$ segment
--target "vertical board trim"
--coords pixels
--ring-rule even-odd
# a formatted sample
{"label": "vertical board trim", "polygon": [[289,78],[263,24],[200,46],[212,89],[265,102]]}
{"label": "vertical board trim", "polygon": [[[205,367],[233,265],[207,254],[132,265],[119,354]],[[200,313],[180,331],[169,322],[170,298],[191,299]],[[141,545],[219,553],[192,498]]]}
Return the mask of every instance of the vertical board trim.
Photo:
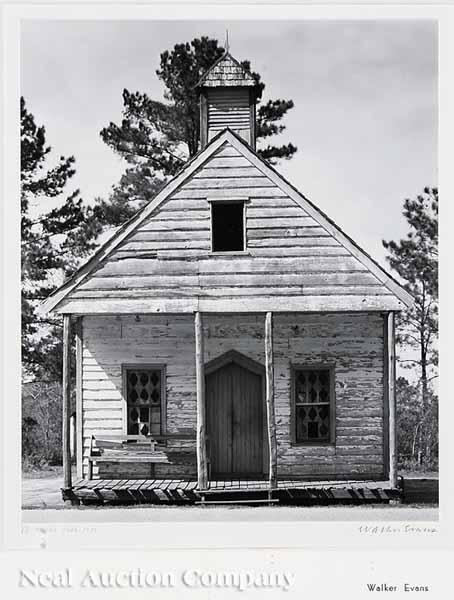
{"label": "vertical board trim", "polygon": [[385,479],[389,479],[390,475],[390,435],[389,424],[390,426],[389,405],[390,401],[389,394],[389,359],[388,336],[388,319],[389,313],[384,313],[383,316],[383,470]]}
{"label": "vertical board trim", "polygon": [[206,489],[208,485],[207,452],[206,451],[206,415],[205,392],[204,357],[203,322],[202,316],[200,312],[196,312],[194,321],[195,329],[195,349],[196,371],[196,398],[197,420],[197,433],[196,437],[197,445],[197,468],[198,486],[200,490]]}
{"label": "vertical board trim", "polygon": [[267,312],[265,319],[265,351],[266,373],[266,396],[267,418],[269,453],[269,484],[271,490],[277,488],[277,451],[276,426],[274,396],[274,367],[273,344],[273,320],[271,312]]}
{"label": "vertical board trim", "polygon": [[397,468],[396,435],[396,409],[395,386],[395,324],[395,316],[394,312],[390,312],[387,318],[388,340],[388,370],[389,376],[388,380],[389,408],[389,479],[392,487],[397,487]]}
{"label": "vertical board trim", "polygon": [[255,152],[256,149],[256,105],[255,96],[256,92],[254,88],[249,90],[250,114],[250,145]]}
{"label": "vertical board trim", "polygon": [[205,91],[201,91],[200,96],[200,135],[201,149],[204,149],[206,147],[208,139],[208,122],[207,99]]}
{"label": "vertical board trim", "polygon": [[70,370],[71,326],[71,315],[65,314],[63,317],[63,366],[62,389],[62,431],[63,463],[64,487],[67,490],[72,488],[71,459],[70,434]]}

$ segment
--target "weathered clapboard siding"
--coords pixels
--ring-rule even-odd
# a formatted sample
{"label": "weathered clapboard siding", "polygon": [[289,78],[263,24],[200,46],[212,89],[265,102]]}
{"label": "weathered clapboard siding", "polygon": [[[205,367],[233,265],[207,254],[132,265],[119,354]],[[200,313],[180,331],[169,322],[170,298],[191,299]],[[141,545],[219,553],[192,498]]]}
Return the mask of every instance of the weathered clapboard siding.
{"label": "weathered clapboard siding", "polygon": [[[257,310],[289,311],[298,310],[352,310],[397,309],[401,305],[390,290],[320,224],[230,144],[226,143],[139,226],[119,246],[65,301],[65,310],[83,313],[92,307],[93,312],[191,312],[195,310],[214,311],[250,311],[257,300]],[[211,253],[211,218],[210,199],[240,197],[246,198],[246,230],[247,252],[232,255],[220,255]]]}
{"label": "weathered clapboard siding", "polygon": [[114,275],[119,277],[150,276],[172,274],[182,276],[193,274],[208,274],[217,273],[225,276],[228,269],[231,277],[241,273],[253,274],[258,272],[272,274],[299,273],[303,276],[316,273],[321,277],[330,272],[346,271],[356,273],[367,273],[369,277],[368,282],[377,282],[376,278],[350,255],[340,259],[336,256],[318,257],[304,256],[272,259],[247,256],[238,256],[232,257],[221,255],[214,257],[202,257],[198,259],[167,261],[148,261],[153,264],[148,265],[144,260],[133,257],[124,259],[120,261],[110,261],[86,281]]}
{"label": "weathered clapboard siding", "polygon": [[[200,191],[211,190],[220,188],[227,189],[256,188],[273,188],[273,191],[277,191],[278,189],[273,182],[256,170],[256,175],[252,177],[241,177],[217,178],[193,178],[184,185],[184,190],[202,190]],[[254,195],[260,195],[259,193],[254,191]]]}
{"label": "weathered clapboard siding", "polygon": [[[279,476],[284,477],[383,477],[383,318],[377,314],[346,314],[278,314],[274,316],[275,407],[276,412]],[[122,387],[122,363],[166,364],[167,431],[174,433],[196,429],[196,395],[194,323],[192,315],[141,315],[138,322],[133,315],[116,316],[89,316],[83,318],[83,370],[82,377],[84,456],[86,469],[90,435],[124,432],[124,403]],[[291,443],[290,364],[313,364],[321,362],[335,363],[336,443],[332,446],[296,446]],[[233,349],[264,365],[264,315],[204,315],[205,363]],[[195,476],[194,466],[183,464],[179,470],[177,465],[156,465],[156,476]],[[126,474],[123,467],[112,467],[109,472],[111,476],[150,477],[144,467],[130,464]],[[172,442],[171,447],[188,449],[195,459],[195,441]]]}
{"label": "weathered clapboard siding", "polygon": [[[275,364],[276,414],[278,429],[279,455],[278,461],[280,473],[290,476],[355,475],[380,475],[383,471],[382,430],[383,380],[383,353],[382,320],[379,316],[299,315],[275,315]],[[303,364],[323,361],[336,362],[336,447],[297,447],[291,445],[289,434],[290,424],[290,362]],[[258,354],[263,351],[263,342],[261,338],[262,318],[258,318],[255,330]],[[369,434],[364,436],[353,426],[357,423]],[[237,329],[237,334],[246,336],[250,332]],[[226,334],[226,327],[218,333]]]}
{"label": "weathered clapboard siding", "polygon": [[362,296],[340,294],[333,296],[326,295],[312,296],[278,296],[270,295],[264,291],[262,295],[251,297],[244,296],[237,298],[230,296],[226,298],[192,297],[180,297],[169,299],[155,298],[141,298],[132,293],[127,302],[127,311],[123,298],[98,298],[82,299],[76,298],[70,301],[62,307],[62,312],[67,310],[73,314],[110,314],[117,313],[121,314],[140,313],[192,313],[196,311],[211,313],[227,313],[262,312],[266,311],[279,312],[298,311],[309,312],[382,311],[389,311],[398,310],[397,298],[389,294],[385,295],[369,296],[365,300]]}
{"label": "weathered clapboard siding", "polygon": [[[279,285],[287,287],[294,285],[299,287],[306,286],[311,286],[317,289],[317,293],[323,292],[327,286],[349,286],[354,290],[356,286],[380,287],[377,293],[383,293],[381,287],[368,272],[327,272],[322,275],[317,273],[302,274],[298,273],[290,273],[284,274],[272,272],[264,273],[243,273],[233,274],[229,280],[229,287],[269,287]],[[131,277],[126,277],[105,276],[96,281],[91,280],[87,282],[85,288],[81,293],[81,298],[85,290],[108,290],[124,289],[129,290],[133,285],[135,289],[153,290],[155,288],[165,289],[174,287],[192,289],[197,287],[200,294],[204,289],[208,291],[215,287],[226,287],[226,280],[223,274],[206,272],[206,274],[192,275],[188,274],[168,276],[164,274],[146,275]]]}
{"label": "weathered clapboard siding", "polygon": [[[238,286],[229,288],[215,287],[211,289],[205,289],[201,288],[198,293],[200,298],[209,298],[224,297],[227,295],[231,298],[239,296],[244,297],[261,296],[262,292],[253,287],[247,286]],[[333,286],[322,289],[323,295],[329,296],[337,292],[342,291],[343,296],[356,295],[359,291],[370,296],[379,295],[376,287],[371,287]],[[282,292],[285,292],[287,296],[300,296],[301,290],[297,285],[292,287],[269,287],[267,296],[272,297],[281,297]],[[135,295],[136,299],[154,298],[158,293],[169,293],[173,291],[172,288],[164,288],[154,287],[151,289],[143,289],[143,291],[137,291]],[[127,289],[120,290],[107,290],[104,296],[106,298],[115,298],[128,297],[130,293]],[[191,298],[194,292],[194,288],[184,288],[179,286],[174,298]],[[84,298],[97,297],[97,292],[88,292],[75,292],[75,298]],[[310,293],[314,289],[305,287],[305,292]]]}
{"label": "weathered clapboard siding", "polygon": [[[125,433],[125,402],[123,396],[122,364],[166,364],[166,379],[167,431],[172,434],[195,426],[195,390],[192,392],[194,375],[193,352],[193,333],[192,322],[185,317],[155,315],[152,319],[145,317],[138,323],[131,317],[83,317],[84,334],[83,363],[83,403],[84,473],[87,474],[90,436],[105,433]],[[102,476],[117,476],[127,470],[130,477],[151,477],[151,467],[132,463],[125,466],[103,465]],[[182,465],[180,470],[171,465],[166,467],[168,476],[191,474],[189,465]],[[174,441],[171,447],[178,448],[185,447],[185,443]],[[156,465],[155,476],[160,476],[161,465]]]}

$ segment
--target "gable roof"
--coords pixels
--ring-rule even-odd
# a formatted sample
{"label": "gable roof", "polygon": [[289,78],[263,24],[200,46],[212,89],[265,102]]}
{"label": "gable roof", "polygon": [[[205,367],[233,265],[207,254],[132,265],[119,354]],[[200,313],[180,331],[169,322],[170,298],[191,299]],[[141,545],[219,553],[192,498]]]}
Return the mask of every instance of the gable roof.
{"label": "gable roof", "polygon": [[227,50],[208,70],[200,79],[196,86],[197,87],[243,86],[252,87],[256,86],[256,82],[250,73],[245,70],[237,60],[232,57]]}
{"label": "gable roof", "polygon": [[405,305],[410,306],[413,302],[413,297],[386,271],[348,236],[325,214],[302,194],[270,165],[258,156],[240,137],[230,130],[226,129],[222,131],[201,151],[159,192],[155,198],[115,232],[81,268],[68,280],[48,297],[42,305],[42,310],[47,311],[55,310],[59,304],[114,252],[116,248],[144,222],[157,207],[171,196],[177,190],[225,144],[231,145],[298,205],[312,217],[379,280],[388,288],[393,295]]}

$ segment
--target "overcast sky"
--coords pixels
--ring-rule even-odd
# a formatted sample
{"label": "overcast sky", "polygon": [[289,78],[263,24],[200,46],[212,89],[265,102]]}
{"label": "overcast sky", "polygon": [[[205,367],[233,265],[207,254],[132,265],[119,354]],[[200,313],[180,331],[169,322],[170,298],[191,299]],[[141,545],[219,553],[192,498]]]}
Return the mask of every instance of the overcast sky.
{"label": "overcast sky", "polygon": [[286,177],[362,246],[384,265],[381,238],[391,239],[404,235],[406,230],[401,211],[403,199],[418,195],[426,185],[437,186],[437,27],[435,21],[390,20],[370,21],[236,21],[232,22],[190,21],[23,21],[21,44],[22,62],[21,91],[38,123],[46,125],[48,141],[57,153],[76,156],[77,176],[73,179],[88,202],[98,195],[106,196],[126,166],[101,140],[98,132],[111,121],[121,122],[122,89],[145,92],[152,98],[162,100],[163,87],[155,75],[161,51],[205,34],[223,40],[228,27],[231,53],[239,60],[250,59],[253,70],[258,71],[266,85],[264,100],[279,98],[294,99],[295,106],[284,120],[288,128],[281,140],[294,143],[299,149],[293,160],[281,162],[279,169]]}

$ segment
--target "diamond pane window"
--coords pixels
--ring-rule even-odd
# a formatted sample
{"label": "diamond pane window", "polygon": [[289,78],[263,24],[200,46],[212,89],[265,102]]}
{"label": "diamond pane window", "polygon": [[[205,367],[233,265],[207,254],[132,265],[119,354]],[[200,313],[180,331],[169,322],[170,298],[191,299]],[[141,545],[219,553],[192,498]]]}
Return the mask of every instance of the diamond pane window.
{"label": "diamond pane window", "polygon": [[294,438],[297,443],[326,443],[331,441],[331,427],[333,395],[333,371],[329,368],[314,368],[307,367],[294,369],[294,413],[295,417],[294,428]]}
{"label": "diamond pane window", "polygon": [[161,384],[162,380],[162,371],[159,369],[153,369],[145,367],[138,367],[134,368],[128,368],[126,372],[128,429],[128,434],[133,435],[160,435],[162,426],[161,404],[162,394]]}

